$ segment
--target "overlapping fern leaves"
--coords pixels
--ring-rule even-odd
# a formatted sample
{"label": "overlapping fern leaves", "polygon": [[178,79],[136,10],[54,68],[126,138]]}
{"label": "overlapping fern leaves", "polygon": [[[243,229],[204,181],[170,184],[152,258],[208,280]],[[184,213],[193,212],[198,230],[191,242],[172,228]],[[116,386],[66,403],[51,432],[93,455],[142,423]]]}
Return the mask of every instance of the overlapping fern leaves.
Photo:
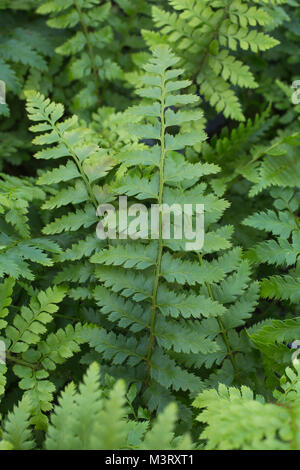
{"label": "overlapping fern leaves", "polygon": [[[0,0],[0,80],[5,80],[7,104],[0,104],[0,409],[3,416],[0,449],[186,449],[191,447],[213,449],[300,449],[298,420],[299,293],[299,105],[291,104],[292,80],[298,79],[299,45],[299,14],[296,0],[178,0],[152,1]],[[205,243],[186,250],[191,240],[173,238],[178,207],[204,205]],[[99,205],[108,203],[115,207],[120,240],[98,240]],[[118,196],[127,196],[128,204],[151,229],[143,232],[133,215],[125,232]],[[205,410],[199,417],[202,433],[199,441],[191,403],[201,391],[193,405]],[[26,95],[30,130],[36,134],[32,147],[22,104]],[[171,240],[164,237],[168,203],[171,207]],[[152,226],[151,204],[164,206],[156,213],[158,222]],[[191,430],[196,443],[192,445],[184,430]],[[101,364],[101,387],[98,366],[90,364],[95,360]],[[269,393],[280,384],[284,392]],[[140,203],[149,210],[143,218]],[[176,408],[180,422],[175,428]],[[28,161],[38,145],[34,160]],[[196,226],[196,213],[190,218]]]}
{"label": "overlapping fern leaves", "polygon": [[82,85],[73,100],[74,109],[81,109],[94,107],[100,103],[100,83],[106,80],[120,78],[122,72],[118,64],[108,56],[104,57],[103,53],[108,46],[112,43],[113,37],[111,26],[106,23],[110,13],[110,1],[99,6],[99,2],[94,0],[83,1],[79,0],[72,0],[68,1],[63,4],[57,0],[53,0],[42,4],[38,9],[38,13],[51,15],[48,21],[50,27],[59,29],[72,28],[74,34],[63,44],[57,48],[57,53],[67,56],[71,56],[71,60],[69,66],[69,80],[80,80]]}
{"label": "overlapping fern leaves", "polygon": [[[202,118],[197,110],[184,111],[181,106],[197,102],[195,95],[180,94],[176,91],[188,86],[189,82],[178,79],[183,70],[174,68],[178,61],[165,45],[155,49],[153,58],[145,67],[144,86],[137,93],[145,99],[141,105],[128,110],[130,120],[136,122],[131,128],[131,132],[144,139],[154,139],[155,145],[151,147],[143,145],[134,152],[122,151],[118,156],[119,161],[130,169],[111,187],[114,193],[145,202],[160,204],[193,204],[204,203],[207,234],[203,252],[185,253],[182,241],[162,239],[162,214],[160,214],[158,240],[144,241],[120,241],[92,256],[91,261],[98,264],[95,275],[102,285],[95,288],[95,300],[109,321],[109,328],[95,329],[91,331],[90,343],[102,356],[104,360],[116,366],[107,370],[114,371],[122,364],[122,374],[129,375],[128,380],[137,380],[141,383],[150,406],[154,408],[164,403],[163,396],[168,400],[169,389],[195,391],[204,384],[196,371],[203,365],[224,364],[224,369],[231,368],[231,381],[238,372],[239,353],[249,349],[248,341],[232,333],[235,327],[241,325],[253,309],[257,300],[258,286],[254,284],[248,291],[249,266],[241,257],[241,250],[235,249],[208,261],[203,255],[229,249],[232,226],[218,227],[217,222],[228,205],[226,201],[207,191],[203,176],[216,173],[218,169],[217,165],[204,163],[191,164],[177,151],[188,145],[193,145],[205,138],[203,134],[179,131],[173,136],[168,130],[175,125],[180,129],[183,123]],[[126,365],[130,367],[127,374]]]}
{"label": "overlapping fern leaves", "polygon": [[64,33],[58,32],[54,34],[52,30],[46,26],[42,19],[32,15],[32,10],[37,7],[40,2],[36,1],[0,1],[0,8],[0,46],[0,80],[4,82],[6,94],[5,99],[6,103],[0,105],[0,169],[7,165],[20,165],[24,160],[29,159],[31,147],[23,105],[24,89],[39,89],[48,94],[58,88],[54,80],[50,79],[51,74],[55,75],[59,69],[60,63],[55,56],[55,48],[62,40]]}
{"label": "overlapping fern leaves", "polygon": [[233,387],[228,388],[221,384],[217,390],[207,390],[200,394],[194,402],[195,407],[203,410],[198,417],[199,421],[208,425],[200,436],[206,443],[206,449],[231,450],[295,450],[299,449],[299,390],[299,365],[295,369],[287,368],[280,382],[281,390],[275,390],[274,397],[277,401],[273,403],[266,403],[262,396],[254,396],[253,391],[247,387],[243,387],[239,390]]}
{"label": "overlapping fern leaves", "polygon": [[15,279],[24,278],[29,280],[33,280],[35,276],[32,267],[35,262],[42,266],[53,266],[52,255],[60,252],[60,248],[54,241],[42,236],[37,236],[31,233],[32,227],[29,221],[29,214],[33,215],[35,211],[39,208],[39,203],[35,208],[32,202],[39,202],[45,198],[45,194],[43,190],[34,186],[32,180],[28,179],[22,179],[4,174],[0,174],[0,213],[2,216],[0,220],[1,233],[0,238],[0,279],[6,275],[14,277]]}
{"label": "overlapping fern leaves", "polygon": [[67,69],[67,75],[69,80],[76,83],[75,94],[72,100],[73,110],[78,111],[89,109],[97,109],[101,103],[114,104],[119,106],[121,102],[126,102],[125,93],[121,91],[124,79],[124,70],[128,71],[134,67],[130,52],[138,52],[144,48],[144,43],[138,36],[140,28],[149,26],[151,17],[150,2],[143,0],[136,1],[134,7],[126,0],[120,0],[116,2],[91,0],[70,0],[63,4],[58,0],[50,0],[42,3],[37,12],[48,17],[47,23],[50,27],[60,30],[65,29],[71,33],[70,37],[55,49],[57,53],[68,58]]}
{"label": "overlapping fern leaves", "polygon": [[[52,103],[41,95],[36,93],[28,93],[28,113],[31,120],[40,123],[30,128],[34,132],[44,132],[34,139],[34,144],[47,146],[35,154],[36,158],[52,161],[64,162],[42,173],[37,181],[38,185],[47,188],[51,195],[43,205],[44,210],[53,211],[55,218],[44,227],[43,234],[50,236],[55,236],[60,242],[65,244],[65,251],[56,256],[55,261],[60,263],[64,262],[62,270],[57,273],[55,283],[65,282],[86,283],[93,274],[93,268],[85,259],[104,244],[96,238],[92,228],[98,220],[96,214],[98,203],[97,198],[102,198],[101,187],[97,185],[98,180],[104,177],[116,163],[110,154],[98,147],[93,134],[88,128],[81,127],[76,116],[60,121],[64,113],[64,107],[59,104]],[[74,244],[71,236],[66,241],[62,234],[75,232]],[[87,295],[89,290],[83,291],[79,289],[80,295]]]}
{"label": "overlapping fern leaves", "polygon": [[[83,341],[83,327],[79,323],[74,327],[70,324],[64,329],[59,329],[53,332],[48,332],[47,325],[52,322],[60,304],[66,295],[66,289],[62,287],[49,288],[45,291],[32,292],[29,305],[23,305],[20,310],[13,305],[13,290],[15,282],[13,278],[7,278],[0,285],[0,334],[0,339],[6,344],[6,359],[9,366],[13,365],[13,373],[19,380],[19,388],[24,391],[24,398],[30,402],[31,423],[38,429],[46,429],[48,420],[46,413],[52,408],[53,395],[56,389],[49,376],[56,368],[80,350],[79,346]],[[4,394],[6,383],[6,374],[8,370],[8,365],[0,363],[0,395]],[[13,312],[14,307],[18,312]]]}
{"label": "overlapping fern leaves", "polygon": [[[27,82],[37,80],[44,81],[47,68],[47,61],[54,56],[54,49],[58,42],[50,29],[44,27],[43,22],[35,19],[33,23],[25,11],[20,15],[13,17],[6,11],[7,5],[0,5],[1,17],[0,21],[1,27],[0,44],[1,42],[0,63],[0,76],[6,85],[8,100],[12,94],[19,95]],[[9,106],[0,106],[0,116],[4,114],[8,115],[9,110]],[[22,72],[18,72],[20,67]]]}
{"label": "overlapping fern leaves", "polygon": [[[174,404],[169,405],[151,426],[148,420],[133,421],[130,416],[130,409],[124,381],[119,381],[113,384],[104,386],[99,383],[99,366],[94,363],[89,368],[77,391],[73,382],[68,385],[59,397],[59,401],[51,415],[51,423],[48,429],[45,442],[45,449],[51,450],[153,450],[162,448],[172,450],[192,449],[193,445],[188,435],[175,437],[174,429],[177,418],[177,410]],[[3,430],[0,442],[0,450],[27,450],[37,447],[30,423],[31,409],[29,397],[24,397],[7,416],[3,423]],[[89,435],[85,434],[88,427]]]}
{"label": "overlapping fern leaves", "polygon": [[[163,41],[171,45],[180,57],[189,76],[193,78],[199,87],[200,93],[218,113],[222,112],[227,117],[241,121],[245,120],[241,104],[235,91],[236,87],[256,88],[258,85],[253,74],[242,58],[249,51],[255,52],[268,50],[279,43],[268,34],[260,30],[261,27],[266,27],[272,24],[272,17],[275,13],[269,4],[269,12],[261,5],[254,1],[231,0],[213,1],[207,0],[200,2],[193,0],[170,0],[169,4],[172,9],[171,13],[160,7],[153,7],[153,18],[156,26],[161,32],[144,31],[144,36],[147,42],[152,45]],[[243,55],[238,53],[239,50],[243,51]]]}

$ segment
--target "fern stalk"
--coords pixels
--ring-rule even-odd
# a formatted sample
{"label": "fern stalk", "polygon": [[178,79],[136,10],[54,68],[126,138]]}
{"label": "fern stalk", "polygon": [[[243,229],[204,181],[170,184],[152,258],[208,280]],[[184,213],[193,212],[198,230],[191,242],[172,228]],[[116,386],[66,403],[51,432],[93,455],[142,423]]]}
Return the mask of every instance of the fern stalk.
{"label": "fern stalk", "polygon": [[[57,125],[53,125],[55,130],[59,136],[63,144],[66,146],[70,153],[79,171],[84,182],[90,197],[91,201],[97,210],[98,204],[89,181],[82,167],[81,163],[73,149],[60,131]],[[50,119],[49,122],[51,123]]]}
{"label": "fern stalk", "polygon": [[37,368],[37,364],[33,364],[26,361],[24,361],[16,357],[12,356],[10,352],[8,351],[6,354],[6,359],[19,365],[26,366],[24,367],[29,367],[33,369],[35,369]]}
{"label": "fern stalk", "polygon": [[213,32],[211,38],[208,42],[208,44],[199,65],[196,70],[192,76],[192,81],[196,80],[198,76],[201,72],[209,56],[210,47],[213,42],[217,39],[218,32],[223,22],[228,14],[227,7],[224,7],[224,11],[222,16],[221,16],[220,20],[217,25],[217,26]]}
{"label": "fern stalk", "polygon": [[[158,308],[157,303],[157,295],[160,275],[163,250],[162,229],[162,211],[159,210],[159,228],[158,253],[157,257],[153,292],[152,297],[152,315],[150,329],[150,336],[147,356],[148,372],[147,383],[149,383],[151,371],[151,366],[150,362],[154,344],[155,334],[154,336],[155,322]],[[161,153],[159,171],[159,175],[160,179],[159,188],[158,205],[160,210],[163,203],[164,179],[165,146],[165,133],[166,129],[165,122],[165,72],[163,72],[162,79],[161,109],[160,119],[161,121],[161,135],[160,139],[161,145]]]}

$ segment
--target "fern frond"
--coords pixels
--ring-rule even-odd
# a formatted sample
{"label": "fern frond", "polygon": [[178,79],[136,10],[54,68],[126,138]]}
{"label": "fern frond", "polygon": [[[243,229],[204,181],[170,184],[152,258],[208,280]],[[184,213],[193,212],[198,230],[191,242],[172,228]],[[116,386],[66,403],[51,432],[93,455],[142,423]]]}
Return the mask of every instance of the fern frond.
{"label": "fern frond", "polygon": [[34,442],[32,433],[30,427],[30,420],[31,408],[30,401],[28,397],[24,397],[14,408],[12,412],[7,415],[4,425],[3,439],[11,444],[14,450],[29,450],[34,448],[36,444]]}
{"label": "fern frond", "polygon": [[[138,139],[153,140],[154,146],[140,145],[132,152],[122,150],[114,157],[122,163],[124,171],[111,186],[113,194],[127,194],[134,200],[142,200],[148,205],[152,200],[159,204],[165,203],[196,204],[203,201],[208,232],[208,248],[204,242],[203,253],[215,253],[212,260],[204,259],[199,249],[187,256],[182,240],[164,240],[161,224],[157,240],[113,241],[108,248],[94,254],[90,260],[97,265],[95,275],[105,286],[96,286],[94,297],[107,324],[104,328],[95,327],[87,332],[86,338],[90,344],[110,365],[109,371],[113,373],[122,365],[134,369],[135,378],[153,408],[162,406],[156,396],[156,390],[191,391],[198,390],[204,386],[195,365],[201,355],[208,362],[223,365],[231,355],[242,356],[250,347],[248,339],[234,333],[235,324],[243,325],[253,311],[257,301],[257,285],[249,291],[250,273],[249,264],[241,259],[241,250],[233,250],[222,255],[219,251],[229,248],[233,228],[215,226],[228,205],[227,201],[209,193],[208,185],[205,181],[220,170],[217,165],[198,162],[192,163],[187,160],[185,147],[194,145],[205,138],[203,131],[196,133],[189,130],[186,123],[200,121],[203,116],[197,111],[185,111],[183,105],[198,101],[194,95],[177,93],[190,83],[179,78],[183,71],[176,68],[178,60],[165,45],[154,48],[152,60],[143,67],[146,71],[138,93],[143,99],[142,104],[129,109],[126,113],[134,123],[129,125],[130,131]],[[178,129],[173,135],[169,132],[175,122]],[[146,177],[138,171],[146,167]],[[230,312],[234,314],[234,321],[229,322]],[[229,328],[224,327],[222,321],[223,315]],[[238,367],[233,358],[234,366],[238,374]]]}
{"label": "fern frond", "polygon": [[206,441],[206,449],[227,450],[233,449],[248,450],[290,450],[299,448],[299,432],[297,422],[299,411],[299,407],[297,391],[299,387],[299,368],[295,372],[288,367],[282,379],[281,386],[284,392],[274,391],[274,397],[279,398],[278,403],[265,403],[263,397],[259,396],[254,397],[253,391],[243,385],[240,390],[232,387],[228,388],[224,384],[219,385],[218,390],[205,390],[194,400],[194,406],[203,410],[197,419],[207,425],[200,437]]}
{"label": "fern frond", "polygon": [[32,298],[29,307],[22,307],[20,314],[15,316],[13,321],[13,325],[9,325],[6,329],[6,337],[10,340],[9,351],[16,353],[24,352],[28,349],[30,345],[38,343],[41,335],[46,331],[45,325],[53,320],[51,314],[55,313],[58,309],[56,304],[61,302],[66,294],[65,290],[60,287],[54,287],[53,289],[49,288],[44,292],[39,293],[36,298]]}
{"label": "fern frond", "polygon": [[250,336],[256,347],[261,351],[264,360],[267,377],[267,382],[268,386],[272,386],[276,385],[278,378],[275,373],[275,369],[279,373],[283,373],[284,367],[290,363],[292,352],[289,347],[289,343],[295,340],[299,335],[299,317],[291,319],[283,320],[273,320],[268,324],[262,326],[252,333],[250,332]]}
{"label": "fern frond", "polygon": [[153,20],[161,35],[148,31],[143,32],[146,42],[151,46],[166,42],[172,46],[181,58],[181,62],[200,87],[200,92],[209,103],[219,112],[223,112],[225,116],[241,121],[245,120],[240,102],[232,86],[254,88],[258,86],[253,74],[247,65],[235,57],[237,50],[257,52],[267,50],[277,45],[278,41],[269,35],[259,30],[259,25],[268,27],[272,22],[272,17],[264,6],[253,6],[252,1],[240,1],[212,4],[207,0],[202,2],[178,0],[169,0],[169,4],[173,11],[169,12],[155,5],[152,10]]}
{"label": "fern frond", "polygon": [[3,319],[5,319],[9,312],[8,308],[12,301],[12,295],[15,282],[16,281],[12,278],[8,278],[3,281],[0,285],[0,330],[6,327],[7,325],[7,321]]}
{"label": "fern frond", "polygon": [[[116,382],[110,390],[100,387],[99,378],[99,366],[94,362],[89,368],[77,392],[74,383],[69,384],[62,394],[51,418],[51,423],[48,429],[46,439],[46,449],[74,450],[129,449],[143,449],[154,450],[163,446],[167,449],[174,449],[193,448],[189,436],[180,436],[175,438],[174,430],[177,417],[177,407],[173,404],[169,405],[153,424],[152,428],[147,432],[148,422],[134,422],[129,419],[129,410],[127,403],[125,384],[121,380]],[[163,443],[157,440],[158,433],[164,427],[164,439]]]}

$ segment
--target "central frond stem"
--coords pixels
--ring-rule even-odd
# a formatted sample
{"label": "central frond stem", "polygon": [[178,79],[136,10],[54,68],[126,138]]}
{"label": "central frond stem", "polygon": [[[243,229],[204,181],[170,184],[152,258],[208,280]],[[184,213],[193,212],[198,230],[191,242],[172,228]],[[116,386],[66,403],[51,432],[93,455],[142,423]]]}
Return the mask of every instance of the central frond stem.
{"label": "central frond stem", "polygon": [[156,259],[154,284],[152,298],[152,314],[150,328],[150,335],[147,356],[146,360],[147,360],[148,371],[147,384],[149,383],[151,372],[151,357],[154,345],[155,337],[155,323],[157,315],[158,306],[157,305],[157,295],[161,270],[161,263],[163,251],[162,228],[162,215],[161,206],[163,202],[164,180],[165,148],[165,131],[166,127],[165,122],[165,72],[163,72],[162,79],[161,108],[161,113],[160,117],[161,123],[161,134],[160,138],[161,146],[161,152],[159,172],[160,172],[159,193],[158,199],[159,211],[159,223],[158,246],[157,261]]}
{"label": "central frond stem", "polygon": [[18,358],[19,357],[12,356],[10,352],[8,351],[6,354],[6,358],[7,360],[22,366],[29,367],[33,369],[36,369],[38,365],[39,364],[33,364]]}
{"label": "central frond stem", "polygon": [[55,130],[63,143],[69,151],[80,173],[90,197],[90,199],[96,209],[97,209],[98,205],[97,201],[92,188],[88,179],[84,171],[80,161],[76,154],[72,148],[62,134],[57,126],[54,126]]}

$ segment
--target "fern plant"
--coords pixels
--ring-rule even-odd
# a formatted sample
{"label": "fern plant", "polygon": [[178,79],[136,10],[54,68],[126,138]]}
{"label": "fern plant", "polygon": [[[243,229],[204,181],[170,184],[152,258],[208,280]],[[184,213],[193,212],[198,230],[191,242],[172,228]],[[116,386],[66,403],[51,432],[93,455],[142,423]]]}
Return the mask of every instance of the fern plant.
{"label": "fern plant", "polygon": [[0,0],[0,79],[6,84],[6,97],[0,96],[0,410],[1,416],[0,449],[83,449],[153,450],[214,449],[299,449],[298,409],[299,381],[299,105],[295,101],[299,55],[299,13],[296,0],[135,0],[64,0]]}
{"label": "fern plant", "polygon": [[38,8],[38,13],[43,14],[51,14],[48,23],[50,27],[59,29],[68,28],[73,28],[74,34],[63,44],[56,49],[57,53],[67,56],[71,56],[71,61],[69,65],[69,80],[79,80],[86,85],[79,90],[73,100],[73,105],[75,109],[81,109],[94,107],[100,104],[100,83],[106,79],[113,79],[121,78],[121,70],[117,63],[113,61],[108,57],[103,57],[103,52],[109,46],[113,38],[112,28],[108,25],[104,26],[110,12],[110,1],[99,6],[99,2],[92,0],[87,1],[75,0],[69,1],[63,4],[59,1],[55,0],[53,1],[45,2]]}
{"label": "fern plant", "polygon": [[[42,28],[41,22],[37,20],[30,22],[30,17],[26,12],[13,17],[6,11],[7,6],[1,2],[0,6],[1,12],[1,42],[0,65],[0,74],[1,80],[5,82],[6,86],[8,99],[12,94],[20,94],[23,86],[26,81],[28,70],[32,77],[36,73],[41,79],[47,68],[47,59],[54,56],[55,39],[51,34],[51,29]],[[0,115],[8,115],[8,105],[0,107]],[[21,71],[17,70],[21,65]],[[26,9],[25,4],[22,9]],[[31,7],[28,4],[27,9]]]}
{"label": "fern plant", "polygon": [[[203,250],[188,254],[183,252],[183,245],[181,241],[163,239],[163,219],[160,213],[157,240],[111,243],[109,247],[92,256],[91,261],[97,265],[95,276],[103,284],[96,287],[94,294],[95,300],[109,321],[107,328],[89,330],[91,347],[103,355],[103,359],[118,366],[122,365],[121,372],[117,371],[118,367],[108,368],[109,372],[128,375],[128,381],[138,381],[151,408],[156,409],[172,398],[168,390],[194,392],[204,385],[198,374],[192,371],[206,365],[209,369],[214,364],[222,364],[232,380],[238,379],[239,369],[250,367],[238,357],[250,348],[246,337],[241,337],[234,332],[235,326],[242,325],[253,309],[258,296],[258,284],[248,287],[250,271],[247,262],[243,262],[241,250],[237,249],[221,254],[230,247],[231,226],[218,227],[217,221],[228,205],[226,201],[206,192],[205,175],[217,173],[217,165],[199,162],[195,164],[189,163],[176,150],[199,141],[199,134],[181,131],[172,136],[167,130],[175,124],[180,129],[183,123],[201,118],[201,114],[197,110],[185,111],[178,109],[176,113],[168,107],[196,103],[197,99],[194,95],[175,93],[190,83],[177,78],[183,70],[174,68],[178,61],[165,45],[154,49],[153,59],[145,67],[146,73],[142,80],[145,86],[137,92],[148,101],[129,110],[130,121],[136,121],[130,131],[144,139],[155,139],[154,147],[142,147],[134,152],[122,151],[116,158],[130,170],[111,187],[114,194],[128,195],[136,200],[154,201],[160,205],[167,203],[195,204],[200,201],[205,204],[206,229],[207,233]],[[203,256],[213,253],[217,255],[210,261]]]}
{"label": "fern plant", "polygon": [[[219,171],[218,167],[211,163],[191,163],[176,151],[183,146],[196,144],[199,140],[198,132],[189,132],[188,123],[202,118],[198,110],[173,112],[169,107],[197,103],[195,95],[179,95],[176,91],[188,86],[190,82],[175,80],[183,71],[172,67],[179,61],[165,46],[155,49],[153,60],[146,67],[145,83],[150,84],[138,92],[145,100],[145,104],[131,108],[123,116],[137,123],[126,132],[134,137],[121,151],[116,149],[112,157],[95,145],[85,144],[82,135],[86,133],[86,140],[93,138],[91,132],[78,126],[75,117],[62,122],[63,107],[52,103],[36,93],[28,93],[28,110],[30,120],[42,122],[31,128],[34,132],[48,132],[34,139],[36,144],[52,145],[37,153],[35,157],[49,160],[64,159],[68,162],[41,174],[37,183],[46,189],[51,184],[52,197],[43,205],[45,209],[62,208],[62,215],[49,223],[43,230],[44,234],[57,237],[58,242],[63,241],[60,233],[72,231],[84,238],[54,258],[56,262],[69,262],[55,276],[55,283],[68,282],[83,286],[72,288],[69,293],[74,300],[89,300],[88,319],[105,327],[95,328],[87,333],[90,345],[107,360],[118,365],[107,369],[110,373],[125,376],[124,363],[134,364],[127,382],[137,382],[142,389],[146,400],[150,400],[152,409],[163,406],[173,398],[167,390],[171,385],[175,392],[182,390],[197,392],[203,383],[196,370],[202,367],[216,366],[210,378],[204,368],[204,378],[210,382],[217,380],[218,374],[227,374],[229,381],[241,380],[240,375],[255,369],[252,362],[243,360],[243,354],[252,350],[245,334],[236,334],[235,328],[244,324],[256,305],[258,293],[258,284],[249,285],[250,271],[247,262],[242,260],[242,251],[238,248],[228,251],[231,245],[232,226],[218,226],[218,221],[228,205],[226,201],[208,192],[204,178]],[[205,203],[207,231],[203,252],[183,253],[183,242],[162,240],[162,213],[157,241],[126,243],[111,243],[108,248],[95,236],[96,208],[99,203],[113,201],[118,194],[125,194],[145,202],[194,204]],[[117,174],[117,181],[104,190],[97,184],[98,180],[116,165],[120,165]],[[138,142],[139,138],[156,140],[156,144],[150,148]],[[175,126],[183,129],[172,136],[167,130]],[[141,177],[141,171],[146,162],[147,177]],[[92,295],[92,288],[96,279],[101,282]],[[82,208],[70,211],[69,207],[71,203]],[[92,298],[101,308],[97,314]],[[213,254],[211,261],[202,257]],[[123,335],[122,327],[130,331]],[[137,273],[126,271],[132,267]],[[205,138],[203,131],[200,140]]]}
{"label": "fern plant", "polygon": [[285,366],[289,365],[293,359],[295,354],[297,357],[297,351],[291,349],[297,349],[297,339],[299,336],[299,317],[291,317],[293,318],[282,320],[273,320],[269,319],[256,325],[248,330],[251,339],[254,344],[261,352],[263,359],[266,376],[266,386],[271,389],[278,385],[279,379],[279,374],[283,374]]}
{"label": "fern plant", "polygon": [[37,237],[31,234],[31,229],[29,219],[29,213],[33,213],[34,207],[30,204],[34,201],[39,201],[45,199],[45,194],[43,190],[33,185],[31,180],[21,179],[8,175],[2,174],[0,181],[0,212],[2,215],[0,222],[2,232],[0,236],[1,243],[0,248],[0,279],[7,275],[17,279],[21,277],[32,281],[35,277],[31,268],[33,263],[37,263],[42,266],[51,266],[53,262],[50,255],[61,252],[60,248],[54,241],[41,236]]}
{"label": "fern plant", "polygon": [[[98,365],[92,364],[88,370],[78,394],[72,383],[62,394],[59,405],[55,408],[51,424],[48,431],[45,444],[47,449],[146,449],[153,449],[160,448],[162,443],[158,437],[163,428],[164,440],[163,447],[171,449],[184,449],[192,446],[188,436],[174,438],[174,425],[176,421],[176,408],[173,404],[168,406],[153,425],[152,429],[148,429],[150,424],[146,421],[138,422],[128,419],[129,414],[128,401],[124,382],[118,381],[108,393],[99,388]],[[86,440],[86,427],[91,430],[90,439]],[[68,416],[71,420],[65,421]],[[68,429],[66,434],[66,424]]]}
{"label": "fern plant", "polygon": [[278,41],[265,32],[260,31],[260,27],[266,27],[272,23],[272,16],[274,12],[269,5],[269,12],[255,1],[244,1],[240,0],[232,1],[224,0],[215,2],[208,0],[201,2],[190,0],[169,0],[170,12],[155,6],[152,11],[155,24],[159,32],[146,31],[142,32],[148,44],[152,45],[161,42],[166,42],[174,47],[176,53],[182,58],[182,62],[188,74],[199,87],[199,92],[204,98],[218,113],[222,112],[226,117],[240,121],[245,120],[241,104],[235,91],[235,87],[245,87],[252,90],[258,86],[255,76],[241,58],[250,51],[255,52],[267,50],[277,45]]}
{"label": "fern plant", "polygon": [[22,100],[24,100],[23,89],[39,88],[48,94],[58,87],[49,76],[56,73],[58,66],[55,54],[55,48],[61,40],[61,32],[55,35],[38,17],[32,15],[32,9],[36,8],[39,2],[27,1],[23,2],[15,1],[9,2],[1,0],[0,5],[1,16],[0,21],[1,28],[0,41],[1,46],[0,57],[0,80],[5,83],[5,103],[0,103],[0,128],[1,144],[0,169],[12,165],[17,166],[29,158],[31,146]]}
{"label": "fern plant", "polygon": [[128,50],[137,54],[146,46],[136,35],[142,25],[149,26],[151,17],[150,4],[142,0],[135,3],[134,7],[126,0],[120,0],[116,2],[106,1],[99,2],[95,0],[84,1],[76,0],[69,1],[63,4],[59,0],[43,1],[37,12],[48,17],[47,23],[51,28],[66,29],[71,33],[67,40],[56,48],[56,53],[68,58],[67,71],[68,83],[76,80],[75,94],[72,99],[72,109],[77,112],[81,110],[92,109],[97,109],[103,102],[120,107],[120,103],[126,102],[126,96],[122,89],[124,85],[124,70],[128,71],[135,66]]}
{"label": "fern plant", "polygon": [[[121,379],[115,383],[106,381],[106,386],[99,386],[99,367],[94,363],[89,368],[78,390],[71,382],[62,393],[51,415],[51,423],[46,434],[45,448],[49,450],[157,450],[186,450],[198,448],[224,450],[297,450],[299,446],[299,367],[287,368],[280,382],[280,388],[274,391],[274,402],[267,403],[262,396],[254,394],[250,388],[244,386],[239,389],[220,384],[217,390],[204,390],[193,402],[194,407],[202,410],[197,420],[206,426],[200,436],[200,444],[192,444],[189,435],[174,437],[174,425],[176,421],[176,406],[171,404],[161,413],[151,427],[147,420],[132,420],[124,383]],[[35,448],[34,435],[30,422],[31,411],[29,397],[24,397],[4,419],[0,446],[2,450],[27,450]]]}
{"label": "fern plant", "polygon": [[[53,103],[38,93],[28,93],[28,107],[29,119],[40,123],[30,128],[34,132],[46,132],[36,137],[33,142],[38,145],[49,145],[34,155],[38,159],[44,159],[51,162],[57,160],[66,162],[41,173],[36,183],[47,190],[51,195],[42,207],[46,211],[55,211],[55,219],[47,223],[43,230],[43,234],[51,237],[55,236],[56,240],[64,246],[64,251],[57,254],[54,259],[56,271],[54,282],[58,284],[64,282],[75,283],[74,289],[70,293],[74,299],[85,298],[90,296],[93,279],[94,268],[88,261],[89,256],[103,247],[103,242],[97,239],[95,235],[95,228],[98,221],[96,211],[99,203],[107,198],[98,182],[116,165],[111,153],[99,148],[93,131],[88,128],[79,125],[77,116],[60,121],[64,113],[64,107],[60,104]],[[74,236],[67,235],[74,232]]]}
{"label": "fern plant", "polygon": [[[46,429],[48,420],[46,413],[52,408],[53,394],[56,388],[49,378],[50,373],[54,371],[58,365],[63,363],[80,350],[79,346],[83,341],[83,325],[77,324],[74,329],[70,324],[65,328],[50,333],[47,329],[47,325],[53,321],[53,317],[58,309],[58,305],[66,295],[66,290],[61,287],[48,288],[45,292],[33,293],[28,306],[24,306],[12,316],[9,311],[12,306],[14,278],[7,278],[0,286],[0,302],[1,334],[0,338],[6,346],[6,359],[8,363],[13,364],[13,372],[19,380],[19,388],[24,391],[23,397],[27,404],[30,403],[31,422],[38,429]],[[4,364],[0,364],[0,394],[4,394],[6,382],[5,375],[8,367]]]}
{"label": "fern plant", "polygon": [[258,395],[255,397],[252,390],[247,387],[239,389],[232,387],[227,387],[221,384],[217,390],[206,390],[197,397],[193,404],[197,408],[204,409],[197,419],[201,422],[208,425],[200,436],[206,443],[206,449],[230,450],[299,450],[299,365],[295,370],[287,368],[280,382],[281,390],[275,390],[274,397],[277,401],[273,403],[266,403],[263,397]]}
{"label": "fern plant", "polygon": [[[176,406],[171,403],[150,427],[149,422],[145,420],[135,421],[130,418],[130,410],[124,382],[120,380],[113,384],[106,384],[105,388],[99,382],[99,366],[94,363],[88,369],[77,391],[73,382],[69,384],[59,397],[59,401],[51,415],[51,423],[46,434],[45,449],[50,450],[117,450],[154,450],[163,448],[173,450],[191,449],[193,446],[188,435],[174,437],[174,427],[177,419]],[[28,450],[35,447],[34,437],[30,423],[31,408],[29,397],[24,397],[6,418],[3,425],[3,431],[0,446],[1,450]],[[85,433],[89,430],[89,436]]]}
{"label": "fern plant", "polygon": [[270,192],[274,199],[274,210],[263,211],[252,215],[245,220],[244,224],[272,233],[274,238],[259,243],[249,250],[249,258],[253,262],[267,263],[276,266],[281,267],[286,271],[289,266],[290,268],[289,272],[285,274],[274,274],[270,277],[262,281],[261,293],[264,298],[274,298],[278,300],[288,300],[293,303],[299,302],[299,268],[298,264],[299,246],[299,218],[297,214],[299,207],[299,202],[298,193],[289,188],[275,188]]}

